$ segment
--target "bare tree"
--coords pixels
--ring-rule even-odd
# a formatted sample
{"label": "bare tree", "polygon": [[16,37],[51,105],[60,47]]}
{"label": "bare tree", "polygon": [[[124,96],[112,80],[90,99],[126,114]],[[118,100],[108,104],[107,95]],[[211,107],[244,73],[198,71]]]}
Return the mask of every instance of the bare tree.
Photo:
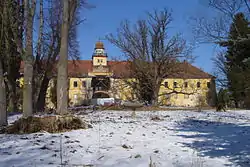
{"label": "bare tree", "polygon": [[[22,33],[21,29],[22,25],[22,0],[17,1],[13,0],[2,0],[0,6],[0,25],[1,29],[0,32],[0,79],[1,89],[0,94],[1,98],[1,123],[2,125],[7,123],[6,110],[7,110],[6,106],[8,105],[9,111],[16,111],[17,109],[16,81],[19,76],[19,68],[21,59],[22,47]],[[8,97],[8,101],[6,103],[6,96]]]}
{"label": "bare tree", "polygon": [[7,110],[11,112],[13,111],[17,111],[17,104],[18,100],[17,89],[17,80],[20,76],[19,73],[22,51],[22,37],[23,15],[23,2],[20,0],[19,1],[13,0],[2,0],[1,3],[1,27],[2,35],[1,44],[2,42],[1,49],[1,53],[3,58],[2,60],[2,65],[3,71],[5,75],[5,81],[7,101]]}
{"label": "bare tree", "polygon": [[208,2],[208,7],[210,10],[214,10],[217,15],[213,15],[212,17],[195,17],[191,19],[193,22],[193,31],[197,40],[202,43],[212,43],[219,44],[223,41],[227,41],[230,27],[230,24],[233,19],[234,15],[239,12],[250,12],[249,7],[249,2],[248,2],[244,0],[207,0]]}
{"label": "bare tree", "polygon": [[[36,46],[37,51],[36,60],[34,66],[34,83],[36,86],[34,94],[34,104],[36,111],[43,111],[45,108],[45,103],[46,95],[49,83],[50,80],[56,76],[56,72],[55,68],[58,61],[61,43],[61,31],[63,8],[63,1],[47,1],[47,8],[40,7],[40,14],[39,18],[40,22],[40,28],[42,33],[39,33],[41,37],[41,40],[38,40],[37,47]],[[70,15],[69,21],[68,58],[75,60],[79,59],[79,50],[78,52],[79,47],[77,39],[77,26],[81,24],[85,19],[82,19],[80,15],[81,9],[88,8],[88,4],[85,0],[81,0],[76,3],[71,3],[69,11]],[[43,51],[39,53],[39,48]],[[40,47],[39,43],[41,43],[42,47]],[[76,4],[76,8],[74,7]]]}
{"label": "bare tree", "polygon": [[6,92],[4,78],[3,68],[2,61],[0,61],[0,127],[3,126],[7,125],[8,124],[7,120],[6,99]]}
{"label": "bare tree", "polygon": [[[240,12],[245,13],[249,18],[250,10],[249,5],[249,1],[245,0],[207,0],[209,9],[215,11],[213,12],[217,14],[210,17],[196,17],[192,19],[194,21],[193,28],[193,32],[195,35],[197,40],[201,43],[210,43],[221,46],[229,43],[245,42],[249,40],[249,38],[241,37],[235,40],[229,39],[229,35],[231,23],[235,15]],[[219,86],[223,87],[227,87],[227,78],[225,64],[224,50],[220,50],[217,54],[213,59],[214,65],[215,65],[215,69],[214,73],[217,79]],[[237,31],[237,27],[236,28]]]}
{"label": "bare tree", "polygon": [[67,113],[68,105],[68,48],[69,20],[69,1],[64,1],[63,6],[63,21],[61,27],[61,41],[58,65],[57,84],[57,113],[59,114],[63,114]]}
{"label": "bare tree", "polygon": [[7,125],[7,119],[6,102],[6,98],[5,91],[6,93],[4,78],[3,63],[2,59],[3,61],[4,43],[2,42],[6,40],[5,39],[6,34],[4,26],[5,26],[4,22],[5,10],[5,4],[3,3],[1,4],[0,5],[0,13],[1,11],[0,20],[0,27],[1,25],[0,34],[0,127],[3,126]]}
{"label": "bare tree", "polygon": [[225,53],[226,52],[222,51],[218,53],[215,58],[212,59],[214,63],[215,68],[213,69],[215,69],[214,74],[217,78],[216,80],[218,81],[218,86],[221,87],[226,87],[228,86],[227,73],[226,66],[225,62],[226,63]]}
{"label": "bare tree", "polygon": [[25,18],[25,43],[25,55],[23,59],[24,61],[24,77],[23,96],[23,116],[26,117],[31,116],[33,112],[33,106],[32,108],[33,101],[32,103],[33,98],[32,91],[33,71],[33,26],[34,18],[36,7],[36,0],[24,0]]}
{"label": "bare tree", "polygon": [[138,97],[155,105],[159,104],[158,103],[159,90],[163,80],[169,77],[174,74],[181,72],[178,68],[180,61],[191,58],[189,54],[191,50],[187,45],[185,40],[178,34],[172,37],[168,33],[168,29],[170,24],[172,20],[171,12],[165,9],[161,11],[155,11],[151,13],[147,13],[147,20],[138,20],[136,24],[132,27],[128,20],[123,22],[118,30],[116,35],[110,34],[106,37],[111,43],[120,48],[130,63],[129,64],[128,70],[130,70],[131,78],[135,78],[135,80],[128,80],[129,84],[138,95]]}

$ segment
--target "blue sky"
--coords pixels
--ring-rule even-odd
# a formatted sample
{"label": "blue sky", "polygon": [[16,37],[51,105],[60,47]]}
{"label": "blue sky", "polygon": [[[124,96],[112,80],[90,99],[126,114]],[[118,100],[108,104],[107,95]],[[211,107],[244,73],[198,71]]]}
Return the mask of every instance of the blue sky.
{"label": "blue sky", "polygon": [[[192,28],[189,22],[191,17],[193,16],[210,15],[211,13],[207,7],[205,3],[206,0],[89,0],[90,5],[95,5],[95,8],[86,10],[82,13],[82,17],[84,17],[87,19],[85,23],[79,26],[78,33],[78,39],[80,43],[80,47],[81,59],[91,59],[92,54],[94,49],[95,42],[100,39],[104,42],[106,50],[108,54],[109,58],[114,57],[118,57],[122,55],[119,49],[114,46],[107,41],[103,41],[104,36],[110,33],[114,33],[119,26],[122,20],[127,19],[132,22],[134,22],[138,19],[144,17],[146,11],[151,11],[155,9],[160,9],[167,8],[172,9],[173,13],[173,21],[171,25],[171,33],[182,33],[185,39],[189,41],[193,41],[193,35],[191,29]],[[213,71],[213,64],[211,58],[215,56],[216,53],[215,48],[212,44],[204,44],[199,46],[194,50],[193,54],[196,58],[193,64],[199,67],[205,71],[212,73]]]}

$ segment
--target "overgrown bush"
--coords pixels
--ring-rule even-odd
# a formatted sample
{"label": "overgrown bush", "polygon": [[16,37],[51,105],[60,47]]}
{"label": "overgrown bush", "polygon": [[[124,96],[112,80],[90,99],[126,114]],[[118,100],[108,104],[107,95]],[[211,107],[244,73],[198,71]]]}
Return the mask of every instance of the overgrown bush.
{"label": "overgrown bush", "polygon": [[44,131],[51,133],[63,132],[66,131],[80,129],[85,129],[91,127],[91,126],[84,122],[79,118],[72,116],[48,116],[44,117],[35,117],[21,118],[13,123],[14,124],[10,125],[3,130],[2,133],[15,134],[19,134],[34,133]]}
{"label": "overgrown bush", "polygon": [[202,111],[202,108],[207,106],[206,101],[206,97],[201,95],[200,95],[197,97],[196,106],[198,109],[198,111]]}
{"label": "overgrown bush", "polygon": [[222,111],[220,110],[226,111],[226,109],[228,105],[230,102],[230,95],[227,89],[223,89],[221,88],[218,93],[217,98],[216,107],[216,111]]}

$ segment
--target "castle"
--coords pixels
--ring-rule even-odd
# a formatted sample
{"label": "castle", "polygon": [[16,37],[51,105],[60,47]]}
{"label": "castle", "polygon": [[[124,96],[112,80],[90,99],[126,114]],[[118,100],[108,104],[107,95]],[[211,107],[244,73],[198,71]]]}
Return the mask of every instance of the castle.
{"label": "castle", "polygon": [[[127,68],[128,62],[126,61],[109,61],[104,46],[102,42],[97,42],[95,45],[94,52],[92,56],[92,60],[79,60],[75,61],[69,60],[68,65],[69,87],[69,99],[71,105],[81,105],[82,102],[87,99],[100,98],[112,98],[122,100],[131,100],[135,98],[132,89],[126,84],[125,80],[130,79]],[[197,106],[200,102],[203,105],[214,106],[216,97],[215,88],[215,77],[186,62],[184,62],[179,64],[185,70],[179,74],[173,74],[172,77],[164,79],[159,92],[159,101],[161,105],[174,106],[188,106],[192,107]],[[183,90],[180,92],[188,92],[186,93],[166,93],[174,90]],[[50,98],[48,94],[47,99]]]}

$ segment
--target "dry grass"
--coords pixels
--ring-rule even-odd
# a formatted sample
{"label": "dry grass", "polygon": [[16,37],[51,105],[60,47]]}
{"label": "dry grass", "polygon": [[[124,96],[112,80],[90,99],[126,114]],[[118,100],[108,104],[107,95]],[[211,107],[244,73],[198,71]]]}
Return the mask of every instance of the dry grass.
{"label": "dry grass", "polygon": [[13,123],[14,124],[10,125],[3,130],[3,133],[14,134],[19,134],[34,133],[44,131],[51,133],[65,132],[66,131],[78,129],[85,129],[91,126],[84,122],[79,118],[72,116],[47,116],[45,117],[35,117],[21,118]]}

